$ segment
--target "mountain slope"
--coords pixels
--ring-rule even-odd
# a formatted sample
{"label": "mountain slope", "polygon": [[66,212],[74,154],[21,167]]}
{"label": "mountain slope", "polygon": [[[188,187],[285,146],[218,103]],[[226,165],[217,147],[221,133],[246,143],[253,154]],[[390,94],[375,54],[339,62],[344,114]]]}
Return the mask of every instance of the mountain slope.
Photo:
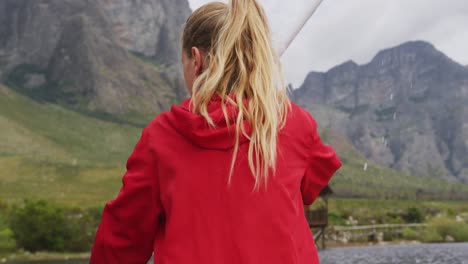
{"label": "mountain slope", "polygon": [[325,73],[311,72],[301,87],[294,91],[294,98],[300,105],[309,108],[320,105],[328,106],[327,116],[318,116],[319,121],[338,131],[342,131],[350,140],[356,148],[368,158],[378,163],[407,173],[468,182],[468,69],[458,64],[437,50],[429,43],[417,41],[405,43],[397,47],[381,51],[368,64],[362,65],[349,61],[334,68]]}
{"label": "mountain slope", "polygon": [[185,96],[178,64],[180,53],[176,45],[182,24],[190,12],[187,0],[170,1],[165,0],[121,1],[81,1],[75,0],[51,1],[6,0],[0,2],[0,80],[24,94],[40,100],[58,103],[76,110],[104,117],[108,115],[124,120],[137,120],[141,125],[151,116],[165,109]]}
{"label": "mountain slope", "polygon": [[[115,196],[121,185],[121,178],[125,170],[125,163],[141,133],[140,127],[105,121],[84,115],[57,105],[45,102],[37,102],[0,84],[0,139],[0,169],[0,201],[17,202],[25,198],[40,198],[66,204],[84,206],[101,205]],[[337,196],[346,197],[397,198],[406,199],[462,199],[468,197],[468,186],[435,179],[428,180],[399,173],[372,163],[368,163],[368,169],[364,172],[363,165],[368,161],[350,144],[346,138],[325,128],[321,133],[323,139],[334,146],[342,159],[344,164],[343,168],[332,180],[331,184]]]}
{"label": "mountain slope", "polygon": [[121,184],[121,177],[125,169],[125,162],[132,150],[144,125],[159,112],[165,110],[186,96],[181,77],[179,63],[180,52],[177,44],[181,26],[190,12],[187,0],[141,0],[137,1],[115,0],[98,0],[94,1],[66,0],[55,1],[45,0],[0,0],[0,139],[0,200],[15,202],[27,198],[40,198],[82,206],[100,204],[114,197]]}
{"label": "mountain slope", "polygon": [[4,155],[18,155],[39,160],[49,160],[70,163],[76,162],[88,164],[108,164],[121,165],[122,160],[126,158],[132,149],[139,135],[140,127],[104,121],[83,115],[54,104],[37,102],[27,97],[23,96],[4,86],[0,85],[0,111],[1,125],[0,133],[2,140],[0,144],[0,152]]}
{"label": "mountain slope", "polygon": [[112,198],[120,187],[120,180],[125,168],[125,162],[132,150],[141,132],[141,128],[104,121],[87,116],[50,103],[39,103],[4,86],[0,85],[0,141],[0,199],[13,202],[26,198],[40,198],[53,200],[64,203],[76,204],[83,203],[88,205],[101,203],[105,200]]}

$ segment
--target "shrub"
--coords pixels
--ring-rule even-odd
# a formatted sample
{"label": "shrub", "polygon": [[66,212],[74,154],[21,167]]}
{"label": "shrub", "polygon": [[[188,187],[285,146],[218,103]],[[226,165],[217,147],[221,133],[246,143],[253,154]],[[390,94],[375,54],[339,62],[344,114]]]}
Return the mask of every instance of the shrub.
{"label": "shrub", "polygon": [[437,230],[433,228],[425,228],[421,233],[421,238],[420,238],[422,242],[441,242],[445,239],[437,232]]}
{"label": "shrub", "polygon": [[458,214],[457,213],[454,209],[450,208],[448,209],[447,210],[447,215],[453,217],[454,217]]}
{"label": "shrub", "polygon": [[411,207],[409,208],[408,208],[406,213],[404,217],[405,221],[409,223],[420,223],[424,222],[424,216],[421,210],[415,207]]}
{"label": "shrub", "polygon": [[96,229],[100,220],[100,216],[99,209],[95,208],[86,210],[78,208],[67,209],[50,204],[41,200],[39,201],[25,201],[23,207],[16,207],[12,209],[10,220],[11,230],[18,246],[32,252],[44,250],[47,251],[66,251],[81,252],[90,250],[95,236]]}
{"label": "shrub", "polygon": [[402,217],[402,214],[400,213],[395,212],[391,211],[386,213],[383,219],[380,223],[385,224],[385,223],[396,224],[404,223],[405,222]]}
{"label": "shrub", "polygon": [[28,201],[27,199],[22,207],[14,207],[11,213],[10,224],[13,234],[18,246],[33,252],[43,250],[63,251],[65,248],[66,229],[65,228],[66,220],[62,209],[51,205],[44,201]]}
{"label": "shrub", "polygon": [[344,225],[346,224],[346,220],[342,218],[339,214],[335,213],[330,213],[328,214],[329,222],[333,225]]}
{"label": "shrub", "polygon": [[443,238],[447,236],[449,236],[453,237],[456,242],[468,242],[468,225],[461,223],[456,222],[453,220],[445,218],[440,218],[442,219],[438,219],[432,223],[431,222],[431,226],[436,229],[438,234]]}
{"label": "shrub", "polygon": [[2,200],[0,200],[0,253],[12,251],[15,247],[15,242],[13,236],[13,232],[9,228],[7,219],[8,217],[8,207],[6,203],[2,202]]}
{"label": "shrub", "polygon": [[413,229],[409,228],[405,228],[404,230],[403,228],[402,234],[403,238],[412,240],[416,240],[420,239],[420,234],[416,231]]}
{"label": "shrub", "polygon": [[67,220],[66,229],[67,231],[65,241],[65,249],[69,251],[81,252],[90,250],[95,237],[95,232],[99,223],[100,218],[96,218],[93,210],[85,210],[76,208],[71,210],[67,214]]}
{"label": "shrub", "polygon": [[15,241],[13,237],[13,233],[10,229],[6,228],[7,229],[0,229],[0,253],[4,252],[8,252],[13,250],[16,246],[16,245]]}

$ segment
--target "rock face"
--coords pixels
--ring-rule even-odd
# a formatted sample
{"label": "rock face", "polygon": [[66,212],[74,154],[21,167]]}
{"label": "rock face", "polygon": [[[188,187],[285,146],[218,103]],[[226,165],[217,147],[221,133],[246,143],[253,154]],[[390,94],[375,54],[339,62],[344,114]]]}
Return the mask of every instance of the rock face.
{"label": "rock face", "polygon": [[468,182],[468,68],[458,64],[434,48],[430,43],[415,41],[379,52],[368,64],[358,65],[350,60],[324,73],[310,72],[302,86],[293,93],[295,101],[310,110],[323,124],[343,132],[366,157],[386,166],[412,174],[437,177]]}
{"label": "rock face", "polygon": [[186,95],[180,77],[178,38],[183,23],[190,12],[187,0],[137,0],[133,1],[121,0],[98,0],[94,1],[70,0],[2,0],[0,4],[0,80],[28,95],[43,100],[59,102],[71,107],[88,112],[128,117],[138,115],[150,115],[165,109]]}
{"label": "rock face", "polygon": [[189,5],[187,0],[140,0],[136,1],[120,0],[99,0],[98,3],[101,8],[110,22],[113,30],[116,34],[118,44],[128,50],[136,52],[155,59],[160,62],[167,63],[173,63],[179,61],[179,47],[176,43],[179,41],[181,25],[185,22],[190,13]]}

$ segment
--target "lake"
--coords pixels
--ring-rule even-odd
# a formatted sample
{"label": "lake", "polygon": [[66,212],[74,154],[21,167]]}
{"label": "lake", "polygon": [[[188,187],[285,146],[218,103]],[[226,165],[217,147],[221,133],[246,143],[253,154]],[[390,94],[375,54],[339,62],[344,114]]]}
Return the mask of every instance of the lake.
{"label": "lake", "polygon": [[[468,243],[445,243],[443,244],[425,244],[403,245],[390,245],[362,247],[343,247],[324,250],[319,253],[322,264],[468,264]],[[80,261],[71,260],[67,261],[53,261],[19,262],[10,262],[16,264],[87,264],[87,261]]]}
{"label": "lake", "polygon": [[403,245],[390,245],[380,246],[358,247],[334,248],[320,251],[321,264],[409,264],[468,264],[468,243],[446,243],[442,244],[425,244]]}

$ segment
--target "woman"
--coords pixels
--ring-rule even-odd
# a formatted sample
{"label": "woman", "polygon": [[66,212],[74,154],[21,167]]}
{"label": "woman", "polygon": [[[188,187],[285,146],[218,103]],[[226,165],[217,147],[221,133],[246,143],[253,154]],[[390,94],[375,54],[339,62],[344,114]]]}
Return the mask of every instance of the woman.
{"label": "woman", "polygon": [[231,264],[319,263],[313,238],[304,215],[304,204],[311,204],[341,164],[333,149],[320,141],[315,120],[304,110],[288,100],[281,77],[280,63],[271,44],[269,27],[263,10],[255,0],[232,0],[229,4],[215,3],[208,4],[195,11],[188,19],[182,37],[182,60],[185,78],[191,97],[172,109],[159,115],[144,128],[140,139],[128,160],[122,188],[117,198],[106,204],[92,252],[91,263],[145,263],[154,251],[154,263],[161,264],[213,263]]}

